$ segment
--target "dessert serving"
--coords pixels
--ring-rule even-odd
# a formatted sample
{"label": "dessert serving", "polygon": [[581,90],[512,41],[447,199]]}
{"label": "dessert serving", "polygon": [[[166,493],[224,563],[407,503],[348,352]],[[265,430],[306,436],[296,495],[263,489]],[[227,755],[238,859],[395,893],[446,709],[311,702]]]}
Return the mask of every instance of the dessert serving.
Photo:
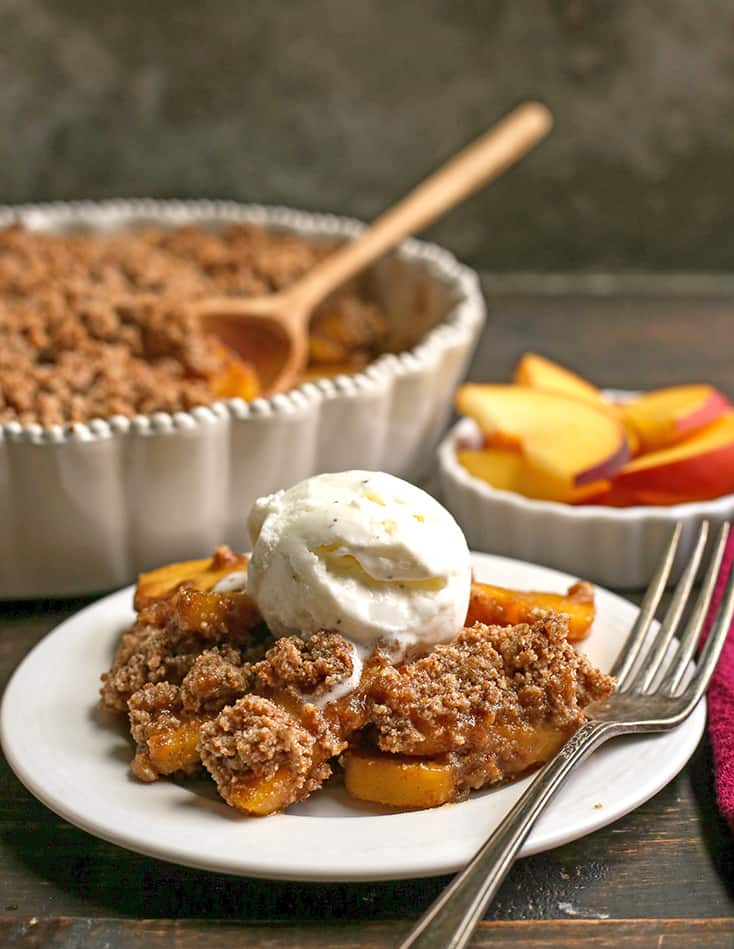
{"label": "dessert serving", "polygon": [[[226,398],[254,399],[261,389],[253,367],[203,330],[190,305],[208,296],[252,296],[280,290],[295,281],[334,248],[334,241],[308,241],[294,234],[271,232],[254,225],[238,224],[215,233],[191,226],[174,228],[149,227],[121,233],[41,233],[15,226],[0,229],[0,423],[14,421],[47,425],[89,421],[94,418],[180,411]],[[389,348],[387,315],[354,282],[338,292],[313,316],[309,339],[309,363],[303,380],[357,371]]]}
{"label": "dessert serving", "polygon": [[111,670],[103,676],[102,706],[113,713],[128,715],[136,751],[131,769],[140,780],[152,781],[163,775],[208,771],[225,801],[246,814],[266,815],[307,797],[341,766],[347,790],[357,798],[402,807],[427,807],[462,799],[472,790],[511,778],[548,759],[584,720],[584,705],[611,692],[612,679],[593,668],[568,640],[586,636],[595,615],[590,585],[578,582],[565,594],[522,593],[473,582],[467,545],[456,522],[435,500],[410,484],[380,472],[350,471],[316,477],[257,501],[250,514],[251,559],[219,547],[211,559],[170,565],[141,576],[135,593],[136,623],[121,639]]}

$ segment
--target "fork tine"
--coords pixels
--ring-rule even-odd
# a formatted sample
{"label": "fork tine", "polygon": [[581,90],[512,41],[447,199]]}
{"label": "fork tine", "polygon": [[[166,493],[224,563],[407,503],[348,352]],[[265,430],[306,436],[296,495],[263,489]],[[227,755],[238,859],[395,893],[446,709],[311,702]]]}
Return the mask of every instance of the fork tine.
{"label": "fork tine", "polygon": [[716,618],[703,648],[696,666],[696,671],[684,694],[688,700],[686,709],[692,709],[698,702],[706,690],[719,658],[731,626],[734,615],[734,570],[730,571],[720,606],[717,612]]}
{"label": "fork tine", "polygon": [[645,594],[636,620],[630,632],[625,649],[618,657],[611,671],[611,675],[617,679],[617,690],[622,689],[637,659],[664,589],[674,561],[682,528],[682,522],[677,522],[664,556]]}
{"label": "fork tine", "polygon": [[634,688],[645,694],[649,690],[663,662],[667,658],[669,645],[677,629],[697,573],[708,537],[709,523],[705,521],[701,524],[693,554],[677,586],[663,621],[648,652],[644,662],[632,681],[627,684],[630,689]]}
{"label": "fork tine", "polygon": [[684,634],[681,638],[678,650],[671,665],[660,684],[660,690],[671,695],[675,693],[696,650],[713,595],[730,529],[729,522],[724,522],[718,532],[714,549],[693,612],[689,618]]}

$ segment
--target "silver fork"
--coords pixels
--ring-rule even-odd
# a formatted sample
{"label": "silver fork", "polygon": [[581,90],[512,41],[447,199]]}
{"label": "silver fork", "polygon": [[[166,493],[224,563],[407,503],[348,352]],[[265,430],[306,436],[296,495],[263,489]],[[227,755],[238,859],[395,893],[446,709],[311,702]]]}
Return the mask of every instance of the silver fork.
{"label": "silver fork", "polygon": [[683,633],[674,641],[700,565],[709,532],[708,522],[702,523],[692,557],[678,583],[661,626],[652,636],[648,634],[678,548],[682,524],[677,524],[661,564],[649,586],[626,643],[611,672],[618,684],[612,696],[586,708],[587,720],[546,765],[462,873],[458,875],[431,906],[402,943],[399,949],[460,949],[466,945],[477,924],[504,879],[537,818],[576,765],[608,739],[629,733],[668,731],[683,722],[702,698],[718,661],[734,612],[734,569],[730,575],[714,623],[692,673],[687,676],[712,599],[730,526],[722,525],[699,594]]}

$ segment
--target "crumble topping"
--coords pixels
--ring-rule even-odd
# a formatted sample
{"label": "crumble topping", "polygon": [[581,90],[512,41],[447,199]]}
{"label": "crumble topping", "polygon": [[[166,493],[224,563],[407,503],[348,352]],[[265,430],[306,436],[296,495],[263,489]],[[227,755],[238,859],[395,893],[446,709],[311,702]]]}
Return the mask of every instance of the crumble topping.
{"label": "crumble topping", "polygon": [[[189,690],[193,694],[204,689],[204,678],[207,673],[218,676],[224,672],[216,665],[220,662],[233,662],[231,657],[236,654],[242,661],[253,662],[263,657],[270,641],[269,634],[260,627],[255,630],[247,627],[237,630],[229,630],[218,638],[213,637],[209,629],[180,629],[171,618],[163,628],[139,623],[122,637],[110,671],[102,675],[101,701],[102,707],[112,711],[126,711],[130,696],[148,683],[168,682],[179,686],[204,652],[208,650],[207,665],[197,668],[197,685],[190,679]],[[220,646],[216,654],[212,646]]]}
{"label": "crumble topping", "polygon": [[110,671],[102,676],[101,698],[103,707],[113,711],[127,711],[130,696],[147,684],[166,683],[179,686],[204,646],[201,637],[194,634],[185,634],[174,629],[164,629],[144,624],[136,624],[131,630],[123,635]]}
{"label": "crumble topping", "polygon": [[322,728],[319,733],[310,730],[293,715],[272,700],[253,694],[242,696],[233,706],[228,706],[213,720],[202,726],[199,748],[202,762],[214,779],[222,797],[231,803],[233,790],[241,783],[254,779],[268,780],[281,772],[287,789],[288,803],[303,799],[320,786],[332,773],[327,760],[344,749],[346,743],[324,740],[330,733]]}
{"label": "crumble topping", "polygon": [[305,694],[309,697],[323,695],[353,674],[353,646],[340,634],[321,631],[311,635],[306,641],[294,636],[279,638],[262,661],[255,666],[255,673],[261,686],[286,691],[298,696]]}
{"label": "crumble topping", "polygon": [[582,723],[583,705],[610,692],[612,679],[597,670],[566,641],[567,625],[566,617],[549,615],[531,625],[523,624],[508,627],[477,625],[464,630],[453,642],[435,647],[431,654],[396,668],[385,661],[367,689],[368,719],[375,728],[378,748],[389,752],[413,755],[434,755],[464,748],[483,740],[488,726],[544,723],[562,729]]}
{"label": "crumble topping", "polygon": [[[62,424],[118,415],[186,410],[218,399],[210,380],[225,376],[232,356],[200,327],[187,305],[208,296],[251,296],[278,290],[293,282],[333,249],[334,244],[311,242],[291,234],[270,232],[251,225],[235,225],[215,234],[189,226],[172,230],[154,227],[114,234],[32,232],[19,227],[0,228],[0,422]],[[344,287],[314,314],[310,332],[309,369],[317,373],[335,364],[343,371],[357,371],[384,350],[387,328],[386,315],[353,283]]]}
{"label": "crumble topping", "polygon": [[227,645],[206,650],[197,658],[183,680],[181,687],[181,699],[183,707],[190,712],[198,714],[216,714],[226,705],[233,702],[251,687],[253,679],[252,665],[243,662],[240,650]]}
{"label": "crumble topping", "polygon": [[[151,760],[147,745],[149,739],[154,736],[173,731],[186,721],[186,716],[182,708],[180,688],[169,682],[159,682],[155,684],[148,683],[131,696],[128,702],[128,707],[131,735],[136,744],[136,753],[131,764],[131,770],[138,779],[148,783],[157,779],[160,773]],[[191,774],[199,768],[199,763],[195,762],[180,769]]]}

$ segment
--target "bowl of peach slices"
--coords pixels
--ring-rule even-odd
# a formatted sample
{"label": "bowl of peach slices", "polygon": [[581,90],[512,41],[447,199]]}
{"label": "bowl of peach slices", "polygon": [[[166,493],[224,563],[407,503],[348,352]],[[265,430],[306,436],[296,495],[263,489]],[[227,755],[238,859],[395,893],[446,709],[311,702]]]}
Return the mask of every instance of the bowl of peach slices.
{"label": "bowl of peach slices", "polygon": [[698,525],[704,519],[719,523],[734,516],[734,406],[725,395],[709,384],[686,384],[636,393],[598,390],[590,381],[539,355],[527,353],[518,361],[511,384],[465,384],[456,391],[455,407],[462,417],[439,447],[439,468],[445,503],[459,521],[472,548],[539,562],[613,586],[631,588],[647,585],[676,521],[683,524],[683,540],[672,579],[686,559]]}

